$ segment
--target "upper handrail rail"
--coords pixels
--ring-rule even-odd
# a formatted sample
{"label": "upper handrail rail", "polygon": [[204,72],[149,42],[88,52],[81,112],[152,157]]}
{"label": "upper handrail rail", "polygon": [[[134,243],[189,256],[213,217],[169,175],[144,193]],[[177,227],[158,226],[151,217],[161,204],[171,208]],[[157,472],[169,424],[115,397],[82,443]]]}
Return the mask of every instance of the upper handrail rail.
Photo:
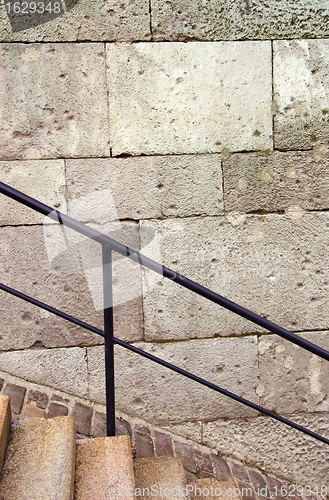
{"label": "upper handrail rail", "polygon": [[70,217],[9,186],[0,181],[0,193],[5,195],[46,216],[94,240],[131,259],[153,271],[171,280],[205,298],[264,328],[309,351],[328,361],[329,361],[329,352],[322,348],[291,332],[222,296],[168,268],[132,249]]}

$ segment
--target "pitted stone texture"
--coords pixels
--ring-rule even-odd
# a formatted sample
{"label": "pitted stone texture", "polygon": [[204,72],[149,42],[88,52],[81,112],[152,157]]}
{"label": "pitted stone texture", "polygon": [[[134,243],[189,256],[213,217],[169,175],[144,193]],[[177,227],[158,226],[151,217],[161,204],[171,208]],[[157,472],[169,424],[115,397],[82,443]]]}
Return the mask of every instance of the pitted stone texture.
{"label": "pitted stone texture", "polygon": [[[30,227],[8,227],[0,228],[0,249],[1,259],[0,268],[5,284],[31,296],[103,330],[103,316],[102,311],[95,311],[93,299],[85,274],[85,269],[76,269],[76,273],[67,272],[61,267],[55,270],[56,265],[53,261],[51,267],[45,247],[43,227],[32,226]],[[0,319],[3,326],[1,334],[0,345],[1,350],[12,349],[22,349],[34,346],[56,347],[66,345],[83,345],[102,342],[102,338],[86,330],[76,326],[45,311],[1,291],[1,298]],[[139,340],[142,336],[142,323],[141,296],[120,305],[114,306],[114,327],[116,335],[123,340]],[[113,287],[117,296],[120,291],[120,283],[118,280]],[[65,262],[70,262],[70,254]],[[140,283],[140,271],[138,267],[139,279]]]}
{"label": "pitted stone texture", "polygon": [[136,492],[140,493],[140,498],[146,500],[148,499],[147,491],[153,492],[154,496],[163,496],[161,493],[161,488],[163,493],[168,500],[187,500],[188,497],[184,494],[186,485],[186,480],[184,470],[180,460],[169,456],[147,459],[140,459],[135,461],[135,480]]}
{"label": "pitted stone texture", "polygon": [[[76,347],[67,349],[34,350],[3,352],[0,353],[0,370],[34,383],[54,388],[84,398],[88,398],[88,372],[85,348],[80,348]],[[104,370],[104,365],[102,362],[102,367]]]}
{"label": "pitted stone texture", "polygon": [[[226,218],[189,218],[182,222],[176,219],[164,221],[147,221],[147,225],[158,233],[163,264],[219,294],[288,329],[302,331],[328,328],[328,306],[329,258],[327,250],[329,242],[329,213],[305,213],[298,207],[290,207],[284,215],[273,214],[264,216],[229,213]],[[261,328],[164,278],[144,299],[145,340],[149,341],[202,337],[259,332]]]}
{"label": "pitted stone texture", "polygon": [[[65,185],[65,167],[64,160],[44,161],[0,161],[0,181],[28,195],[49,206],[53,207],[66,214]],[[39,224],[43,222],[46,217],[1,194],[0,199],[0,225]]]}
{"label": "pitted stone texture", "polygon": [[[58,42],[75,41],[84,41],[123,40],[127,41],[140,40],[149,40],[151,36],[150,31],[149,4],[148,0],[139,0],[132,2],[128,0],[123,0],[119,3],[113,0],[78,0],[77,4],[69,11],[66,7],[63,15],[44,24],[13,32],[6,11],[4,4],[0,4],[0,23],[1,41],[45,42],[54,41]],[[60,2],[65,5],[70,2]]]}
{"label": "pitted stone texture", "polygon": [[227,212],[275,211],[284,210],[293,205],[297,205],[306,210],[321,210],[329,208],[329,150],[327,145],[309,152],[281,152],[275,151],[271,156],[262,156],[251,154],[235,154],[223,162],[223,172],[225,199],[225,208]]}
{"label": "pitted stone texture", "polygon": [[131,497],[134,490],[134,476],[130,440],[128,436],[115,437],[95,438],[81,443],[77,448],[76,471],[75,498],[78,500],[120,500],[118,499],[127,500]]}
{"label": "pitted stone texture", "polygon": [[317,144],[328,144],[329,124],[329,40],[295,40],[293,41],[274,41],[274,56],[273,63],[274,71],[273,75],[275,107],[274,130],[274,137],[275,147],[279,149],[309,149]]}
{"label": "pitted stone texture", "polygon": [[75,456],[75,435],[74,420],[71,416],[49,420],[40,418],[28,420],[21,423],[14,432],[8,451],[8,457],[5,462],[4,471],[0,485],[0,495],[7,500],[22,500],[35,499],[64,500],[73,499]]}
{"label": "pitted stone texture", "polygon": [[217,215],[223,212],[221,161],[219,155],[184,155],[176,156],[74,160],[66,160],[66,169],[69,205],[71,200],[88,195],[96,190],[110,189],[120,219],[142,219],[172,217],[182,217],[194,215]]}
{"label": "pitted stone texture", "polygon": [[[196,425],[198,421],[229,417],[255,415],[255,411],[186,378],[118,346],[115,350],[115,374],[117,402],[119,410],[155,423],[168,424],[190,421]],[[135,343],[137,347],[158,357],[257,403],[258,397],[255,392],[258,381],[257,354],[257,339],[252,337],[247,338],[192,340],[188,342],[179,342],[152,344],[146,343]],[[104,404],[105,400],[104,368],[102,363],[103,353],[101,346],[88,347],[89,393],[90,399]]]}
{"label": "pitted stone texture", "polygon": [[[308,484],[314,487],[327,483],[328,472],[327,467],[327,451],[328,445],[317,440],[268,417],[262,417],[205,423],[203,429],[203,444],[217,449],[219,453],[240,460],[257,468],[279,477],[283,477],[295,484]],[[294,414],[289,416],[290,420],[311,430],[329,439],[329,425],[327,413],[318,413],[316,414]]]}
{"label": "pitted stone texture", "polygon": [[98,44],[88,43],[82,45],[72,44],[0,44],[0,87],[7,90],[0,96],[0,112],[2,127],[0,134],[0,159],[34,159],[64,157],[109,156],[109,133],[105,68],[105,59],[103,47]]}
{"label": "pitted stone texture", "polygon": [[[257,392],[260,397],[261,405],[279,414],[285,414],[299,412],[327,412],[329,408],[329,402],[327,397],[329,390],[328,380],[329,376],[329,369],[328,362],[317,356],[275,335],[261,337],[258,345],[259,357],[260,381]],[[329,331],[325,332],[312,332],[299,335],[309,341],[329,351]]]}
{"label": "pitted stone texture", "polygon": [[193,43],[117,44],[107,46],[111,135],[112,155],[131,154],[210,153],[247,150],[263,150],[272,148],[271,83],[271,57],[270,42],[238,42]]}
{"label": "pitted stone texture", "polygon": [[152,33],[155,40],[229,40],[299,38],[323,38],[329,35],[328,23],[329,13],[328,1],[324,0],[314,2],[310,0],[304,0],[297,2],[290,0],[284,2],[259,0],[249,1],[251,0],[233,2],[229,0],[207,0],[207,2],[200,0],[172,0],[165,2],[154,0],[152,4]]}

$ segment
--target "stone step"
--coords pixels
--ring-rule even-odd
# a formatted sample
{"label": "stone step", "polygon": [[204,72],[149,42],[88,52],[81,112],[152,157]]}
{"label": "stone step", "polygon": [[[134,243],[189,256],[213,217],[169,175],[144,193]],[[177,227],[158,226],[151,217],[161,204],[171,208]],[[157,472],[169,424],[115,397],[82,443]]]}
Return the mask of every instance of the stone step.
{"label": "stone step", "polygon": [[75,493],[75,500],[131,500],[134,496],[134,486],[135,488],[132,455],[129,436],[119,436],[115,437],[111,437],[87,439],[77,445],[76,464]]}
{"label": "stone step", "polygon": [[75,425],[73,417],[57,417],[53,419],[39,418],[17,422],[13,432],[10,437],[7,449],[0,486],[0,497],[4,500],[72,500],[74,492],[75,446]]}
{"label": "stone step", "polygon": [[146,459],[139,459],[135,461],[135,492],[136,496],[142,499],[157,498],[166,498],[166,500],[187,500],[186,492],[186,478],[182,463],[180,459],[176,459],[171,456],[163,456],[161,457]]}
{"label": "stone step", "polygon": [[10,400],[9,396],[0,395],[0,473],[1,473],[4,461],[5,453],[8,441],[9,434],[11,422],[11,415]]}
{"label": "stone step", "polygon": [[240,490],[236,484],[231,478],[226,480],[220,481],[213,478],[204,478],[196,481],[187,487],[187,491],[189,494],[189,500],[241,500]]}

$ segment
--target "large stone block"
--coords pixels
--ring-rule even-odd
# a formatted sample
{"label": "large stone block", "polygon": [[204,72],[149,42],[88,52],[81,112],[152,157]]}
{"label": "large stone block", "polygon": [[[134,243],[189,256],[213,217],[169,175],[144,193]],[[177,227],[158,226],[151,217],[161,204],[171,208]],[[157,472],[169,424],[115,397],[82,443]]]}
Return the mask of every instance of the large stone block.
{"label": "large stone block", "polygon": [[[329,390],[329,362],[275,335],[261,337],[258,345],[259,357],[260,383],[256,390],[263,406],[280,414],[286,414],[298,412],[328,412],[329,408],[328,394]],[[329,351],[329,331],[325,332],[313,332],[299,335],[307,340]]]}
{"label": "large stone block", "polygon": [[329,151],[327,147],[323,146],[307,152],[283,152],[275,151],[272,155],[262,156],[254,154],[234,154],[223,162],[223,174],[225,205],[225,211],[251,212],[256,211],[279,211],[287,209],[290,205],[297,205],[306,210],[321,210],[329,208]]}
{"label": "large stone block", "polygon": [[109,133],[104,48],[96,43],[81,44],[0,44],[0,86],[2,90],[0,98],[0,113],[2,127],[0,133],[0,159],[38,159],[43,158],[104,156],[109,155]]}
{"label": "large stone block", "polygon": [[[92,241],[87,250],[94,251],[90,265],[88,252],[83,252],[84,268],[71,266],[70,258],[76,257],[73,246],[69,246],[73,253],[62,253],[58,259],[49,260],[45,245],[43,228],[38,226],[16,228],[12,227],[0,228],[0,249],[1,259],[0,268],[3,282],[7,285],[31,296],[103,330],[103,313],[98,308],[101,283],[92,280],[96,273],[94,263],[97,256],[95,249],[96,243]],[[29,348],[34,345],[48,347],[93,344],[102,342],[102,338],[63,319],[59,319],[50,313],[1,291],[1,301],[0,316],[1,330],[0,349],[4,350]],[[128,341],[138,340],[142,338],[143,326],[141,296],[141,292],[126,300],[121,300],[114,308],[114,327],[116,336]],[[132,286],[131,280],[124,286],[115,273],[113,287],[115,296],[122,297],[126,288]],[[133,269],[135,282],[140,274],[139,268]],[[101,272],[101,262],[97,263]],[[47,248],[54,248],[53,243]]]}
{"label": "large stone block", "polygon": [[[68,201],[93,193],[100,190],[110,190],[120,219],[139,219],[160,218],[176,216],[181,217],[195,215],[217,215],[223,212],[221,161],[219,155],[183,155],[179,156],[125,158],[66,160],[66,168],[68,195]],[[102,205],[98,211],[103,212]],[[99,197],[98,201],[100,205],[102,201]]]}
{"label": "large stone block", "polygon": [[[295,484],[304,485],[308,484],[321,491],[321,485],[327,485],[328,470],[327,463],[328,445],[270,418],[271,417],[261,417],[212,422],[205,423],[203,427],[203,444],[217,449],[219,453],[242,461],[247,464],[288,480]],[[327,412],[318,414],[296,414],[290,416],[290,420],[328,438],[329,438],[329,425]]]}
{"label": "large stone block", "polygon": [[323,38],[328,36],[329,32],[328,26],[329,8],[327,0],[320,0],[315,2],[311,0],[304,0],[297,2],[290,0],[279,2],[275,0],[249,0],[233,2],[229,0],[172,0],[165,2],[158,0],[152,0],[152,33],[155,40],[235,40],[258,39],[303,38]]}
{"label": "large stone block", "polygon": [[276,149],[309,149],[316,144],[321,143],[328,144],[329,124],[329,40],[295,40],[293,41],[274,41],[273,75],[274,91],[274,111],[275,115],[274,122],[274,141]]}
{"label": "large stone block", "polygon": [[[47,205],[55,208],[66,214],[66,204],[65,193],[66,189],[65,170],[64,160],[44,160],[42,161],[0,161],[0,181],[30,196]],[[44,221],[44,216],[1,194],[0,197],[0,225],[39,224]]]}
{"label": "large stone block", "polygon": [[[18,41],[29,42],[47,42],[52,41],[56,42],[75,41],[101,41],[106,40],[111,41],[124,40],[122,41],[147,40],[151,39],[150,26],[149,0],[123,0],[119,3],[114,0],[66,0],[62,3],[61,15],[48,14],[47,19],[43,16],[30,15],[28,20],[26,15],[21,15],[19,19],[14,19],[8,14],[4,3],[0,3],[0,40],[8,42]],[[44,4],[48,5],[49,1],[45,0]],[[14,10],[13,1],[10,8]],[[44,18],[48,22],[43,22]]]}
{"label": "large stone block", "polygon": [[221,151],[225,156],[230,151],[253,150],[263,150],[272,148],[272,127],[271,104],[272,95],[271,74],[271,51],[270,42],[255,41],[242,43],[228,42],[200,43],[170,43],[108,44],[107,51],[111,132],[111,144],[113,155],[126,154],[216,153]]}
{"label": "large stone block", "polygon": [[0,352],[0,370],[28,381],[60,390],[84,398],[88,398],[88,368],[87,363],[86,348],[75,347],[67,349],[52,349],[26,350],[6,352]]}
{"label": "large stone block", "polygon": [[[116,403],[119,410],[155,423],[161,423],[167,426],[171,423],[194,422],[225,417],[255,415],[255,411],[233,400],[184,377],[172,371],[121,347],[116,346],[115,353]],[[257,350],[257,336],[245,338],[194,340],[187,342],[161,343],[157,344],[137,343],[137,347],[243,397],[257,403],[258,399],[255,390],[258,383]],[[98,346],[88,348],[88,362],[90,399],[104,404],[105,400],[103,357],[103,349]]]}
{"label": "large stone block", "polygon": [[[328,306],[329,258],[328,251],[329,237],[328,233],[329,213],[304,213],[299,207],[291,207],[284,215],[274,214],[262,216],[231,213],[226,217],[177,219],[162,221],[147,221],[147,225],[155,230],[158,236],[163,264],[225,297],[286,328],[298,331],[328,329]],[[263,331],[260,327],[162,277],[161,282],[144,296],[145,341],[223,336]]]}

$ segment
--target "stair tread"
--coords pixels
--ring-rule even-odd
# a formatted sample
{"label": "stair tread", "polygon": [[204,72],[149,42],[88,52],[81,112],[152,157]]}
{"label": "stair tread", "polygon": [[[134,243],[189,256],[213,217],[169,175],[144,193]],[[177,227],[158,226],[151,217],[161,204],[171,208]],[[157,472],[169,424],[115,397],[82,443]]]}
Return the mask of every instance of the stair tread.
{"label": "stair tread", "polygon": [[75,425],[73,417],[59,417],[52,419],[44,419],[40,418],[22,421],[17,425],[10,438],[6,454],[0,486],[0,496],[5,500],[45,500],[64,500],[73,499],[75,456]]}
{"label": "stair tread", "polygon": [[192,485],[189,485],[188,490],[190,494],[189,500],[233,500],[241,500],[241,498],[238,487],[232,478],[220,481],[213,478],[205,478],[196,480]]}
{"label": "stair tread", "polygon": [[164,498],[167,500],[184,500],[187,498],[185,494],[186,484],[185,474],[181,460],[170,456],[159,457],[146,459],[137,459],[135,462],[135,484],[136,492],[141,499],[148,499],[153,497]]}
{"label": "stair tread", "polygon": [[11,422],[11,416],[10,401],[9,396],[4,395],[0,395],[0,474],[3,466],[4,458],[8,440]]}
{"label": "stair tread", "polygon": [[84,441],[77,445],[76,465],[75,496],[75,500],[127,500],[132,498],[135,485],[130,440],[128,436],[116,436],[118,437],[95,438]]}

